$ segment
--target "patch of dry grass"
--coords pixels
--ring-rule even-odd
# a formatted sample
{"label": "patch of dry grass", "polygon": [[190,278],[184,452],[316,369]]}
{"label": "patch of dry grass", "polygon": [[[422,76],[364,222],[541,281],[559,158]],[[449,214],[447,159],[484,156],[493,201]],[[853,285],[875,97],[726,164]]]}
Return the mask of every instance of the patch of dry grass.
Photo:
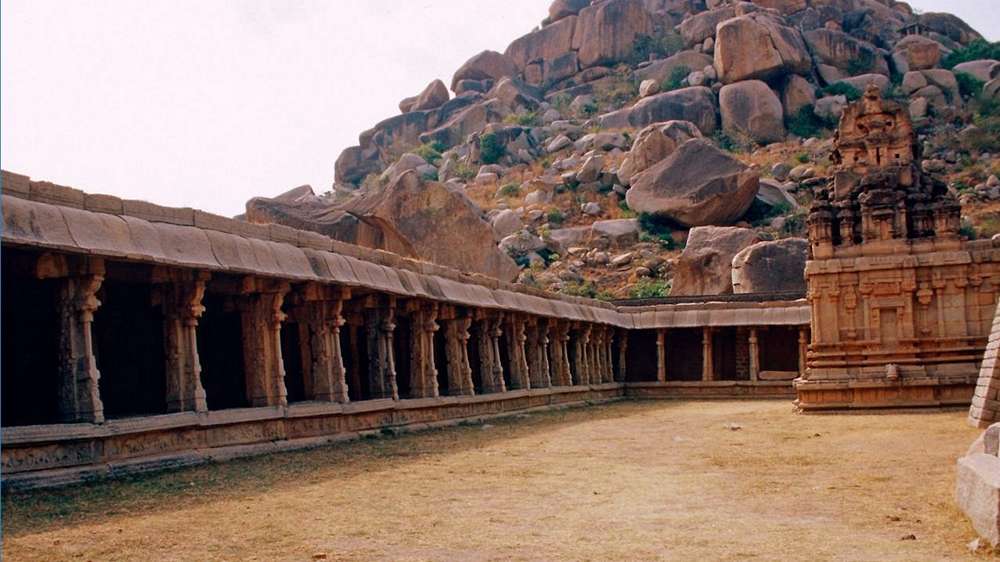
{"label": "patch of dry grass", "polygon": [[340,445],[63,490],[9,495],[4,498],[3,551],[5,560],[308,560],[316,552],[331,559],[460,560],[533,559],[674,560],[937,560],[970,558],[965,546],[975,535],[953,504],[954,461],[976,437],[961,412],[846,416],[797,416],[787,402],[624,402],[607,406],[539,414],[504,421]]}

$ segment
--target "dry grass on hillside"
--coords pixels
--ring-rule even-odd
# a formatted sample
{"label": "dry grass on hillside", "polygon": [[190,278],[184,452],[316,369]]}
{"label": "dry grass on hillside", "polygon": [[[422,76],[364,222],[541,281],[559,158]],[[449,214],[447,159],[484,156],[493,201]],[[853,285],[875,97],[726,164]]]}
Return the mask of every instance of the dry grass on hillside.
{"label": "dry grass on hillside", "polygon": [[58,491],[4,497],[4,560],[308,560],[314,556],[334,560],[504,560],[508,559],[675,560],[974,560],[965,547],[975,534],[953,504],[954,461],[976,437],[961,412],[846,416],[797,416],[787,402],[625,402],[607,406],[537,414],[505,421],[360,442]]}

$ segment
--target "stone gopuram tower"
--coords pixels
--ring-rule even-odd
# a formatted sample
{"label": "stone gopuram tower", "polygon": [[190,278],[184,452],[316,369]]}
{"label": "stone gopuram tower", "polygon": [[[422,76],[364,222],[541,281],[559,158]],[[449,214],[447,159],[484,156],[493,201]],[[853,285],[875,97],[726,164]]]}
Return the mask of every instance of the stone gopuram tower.
{"label": "stone gopuram tower", "polygon": [[919,163],[919,149],[906,107],[882,99],[878,88],[870,85],[863,97],[845,110],[835,137],[834,166],[831,182],[817,193],[808,218],[811,258],[806,267],[812,336],[805,374],[795,382],[798,407],[804,411],[834,409],[931,406],[969,404],[992,321],[1000,279],[1000,252],[991,240],[970,242],[959,236],[961,206],[943,184],[922,173]]}

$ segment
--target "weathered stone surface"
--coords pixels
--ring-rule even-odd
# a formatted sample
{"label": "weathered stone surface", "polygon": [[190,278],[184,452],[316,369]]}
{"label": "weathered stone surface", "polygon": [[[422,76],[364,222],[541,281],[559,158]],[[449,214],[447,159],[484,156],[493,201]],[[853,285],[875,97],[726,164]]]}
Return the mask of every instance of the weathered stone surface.
{"label": "weathered stone surface", "polygon": [[781,101],[786,117],[792,117],[798,114],[802,107],[814,105],[816,100],[816,87],[800,75],[790,75],[783,81],[781,91]]}
{"label": "weathered stone surface", "polygon": [[761,293],[791,291],[805,291],[806,285],[804,273],[809,247],[808,241],[800,238],[790,238],[781,240],[760,242],[741,250],[732,260],[732,285],[735,293]]}
{"label": "weathered stone surface", "polygon": [[613,219],[594,222],[591,226],[591,236],[594,238],[602,238],[607,239],[611,247],[627,248],[638,242],[639,233],[641,231],[638,219]]}
{"label": "weathered stone surface", "polygon": [[765,8],[776,10],[783,14],[792,14],[800,11],[806,9],[807,5],[807,0],[750,0],[755,4]]}
{"label": "weathered stone surface", "polygon": [[448,90],[444,83],[438,79],[430,83],[416,98],[408,111],[418,111],[438,108],[447,102],[450,98]]}
{"label": "weathered stone surface", "polygon": [[721,81],[727,84],[750,79],[768,79],[790,73],[805,73],[811,69],[812,61],[801,35],[797,30],[782,25],[770,17],[755,14],[726,20],[718,25],[714,51],[714,66]]}
{"label": "weathered stone surface", "polygon": [[247,202],[247,220],[259,223],[275,223],[320,233],[342,241],[373,248],[385,249],[405,256],[414,257],[465,271],[480,273],[504,280],[514,280],[518,271],[517,264],[497,250],[492,227],[482,217],[480,211],[462,191],[436,182],[422,182],[415,171],[405,171],[383,187],[377,187],[340,205],[330,204],[320,199],[300,196],[296,200],[255,198]]}
{"label": "weathered stone surface", "polygon": [[690,121],[698,127],[703,134],[710,135],[716,130],[717,124],[715,98],[710,88],[701,86],[685,88],[644,98],[627,111],[628,121],[633,127],[644,127],[649,124],[674,120]]}
{"label": "weathered stone surface", "polygon": [[369,174],[376,172],[380,169],[377,150],[373,149],[366,150],[359,146],[354,146],[346,148],[338,157],[335,164],[335,181],[339,184],[356,184]]}
{"label": "weathered stone surface", "polygon": [[871,84],[875,84],[883,94],[887,93],[892,87],[891,81],[888,76],[881,74],[873,74],[871,73],[842,79],[836,82],[848,84],[862,92]]}
{"label": "weathered stone surface", "polygon": [[651,35],[653,31],[653,23],[640,0],[608,0],[588,7],[579,12],[573,37],[573,46],[578,52],[579,63],[582,68],[615,63],[625,60],[631,55],[634,42],[638,35]]}
{"label": "weathered stone surface", "polygon": [[919,22],[935,32],[947,37],[952,40],[960,44],[965,45],[976,39],[982,39],[982,36],[960,18],[952,14],[948,13],[928,12],[918,16]]}
{"label": "weathered stone surface", "polygon": [[420,143],[440,142],[447,146],[453,146],[462,142],[471,134],[481,131],[488,123],[498,121],[503,117],[497,106],[498,102],[481,102],[464,109],[439,127],[420,135],[418,139]]}
{"label": "weathered stone surface", "polygon": [[804,32],[803,37],[807,46],[817,60],[842,70],[847,70],[857,73],[870,72],[884,74],[888,74],[888,63],[875,47],[868,43],[857,39],[841,31],[822,28]]}
{"label": "weathered stone surface", "polygon": [[693,123],[686,121],[668,121],[647,126],[638,133],[630,151],[620,166],[618,172],[619,179],[626,185],[631,185],[638,174],[664,159],[671,154],[682,144],[688,140],[703,137],[700,131]]}
{"label": "weathered stone surface", "polygon": [[457,84],[463,80],[491,80],[496,81],[504,77],[516,76],[518,70],[517,66],[513,60],[508,56],[494,51],[486,50],[474,56],[461,66],[454,74],[451,85],[452,90],[457,92]]}
{"label": "weathered stone surface", "polygon": [[686,226],[721,225],[730,224],[738,220],[746,213],[758,190],[758,174],[745,165],[719,149],[706,139],[692,139],[681,145],[674,153],[639,176],[626,196],[627,203],[632,210],[666,216]]}
{"label": "weathered stone surface", "polygon": [[688,50],[677,53],[665,59],[655,61],[647,66],[636,71],[635,75],[637,80],[653,80],[661,84],[674,74],[675,69],[682,68],[692,71],[701,70],[708,66],[714,65],[712,57],[698,52]]}
{"label": "weathered stone surface", "polygon": [[910,35],[899,41],[894,47],[894,59],[903,63],[896,66],[904,66],[901,71],[916,70],[923,70],[937,67],[942,55],[942,47],[937,41],[920,35]]}
{"label": "weathered stone surface", "polygon": [[660,89],[660,83],[655,80],[648,79],[641,81],[639,89],[639,94],[640,98],[644,98],[659,93]]}
{"label": "weathered stone surface", "polygon": [[549,8],[549,21],[554,22],[578,14],[581,10],[585,8],[590,4],[590,0],[554,0]]}
{"label": "weathered stone surface", "polygon": [[499,241],[508,236],[521,230],[524,226],[522,221],[518,214],[512,210],[508,209],[504,209],[496,213],[490,221],[497,241]]}
{"label": "weathered stone surface", "polygon": [[[779,182],[771,179],[763,178],[759,180],[759,190],[755,198],[771,207],[784,206],[790,209],[795,209],[799,207],[798,203],[794,199]],[[781,175],[787,177],[790,172],[785,163],[778,163],[772,170],[777,173],[776,176]]]}
{"label": "weathered stone surface", "polygon": [[752,230],[747,228],[704,226],[691,229],[685,248],[675,265],[671,296],[688,296],[729,294],[733,293],[732,276],[732,268],[733,258],[742,250],[760,241],[759,236]]}
{"label": "weathered stone surface", "polygon": [[988,82],[1000,76],[1000,61],[989,59],[982,59],[958,64],[952,69],[955,74],[962,73],[966,73],[971,75],[984,82]]}
{"label": "weathered stone surface", "polygon": [[573,35],[577,18],[571,16],[514,40],[508,47],[505,52],[520,70],[524,70],[530,63],[548,61],[552,61],[569,53],[572,49]]}
{"label": "weathered stone surface", "polygon": [[678,26],[678,30],[681,34],[687,45],[693,45],[702,43],[707,39],[715,35],[717,25],[724,21],[737,16],[734,6],[727,6],[699,13],[687,18]]}
{"label": "weathered stone surface", "polygon": [[994,546],[1000,545],[1000,459],[995,455],[988,455],[984,453],[975,453],[958,459],[955,498],[957,504],[970,520],[978,534]]}
{"label": "weathered stone surface", "polygon": [[719,98],[723,129],[729,134],[746,136],[759,143],[769,143],[783,140],[785,135],[783,107],[777,96],[766,83],[758,80],[749,80],[724,86],[721,90]]}

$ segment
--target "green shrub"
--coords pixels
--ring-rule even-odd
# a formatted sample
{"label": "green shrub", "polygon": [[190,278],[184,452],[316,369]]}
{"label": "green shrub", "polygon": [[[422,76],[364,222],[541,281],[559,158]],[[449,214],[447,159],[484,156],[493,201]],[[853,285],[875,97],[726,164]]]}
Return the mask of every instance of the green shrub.
{"label": "green shrub", "polygon": [[684,47],[684,41],[682,36],[677,32],[670,30],[651,35],[638,35],[633,42],[632,51],[629,61],[633,66],[646,61],[650,60],[651,56],[654,58],[663,58],[671,56],[681,51]]}
{"label": "green shrub", "polygon": [[560,210],[556,209],[548,212],[546,217],[548,222],[555,225],[561,225],[565,220],[565,216]]}
{"label": "green shrub", "polygon": [[591,281],[585,281],[581,283],[567,282],[562,285],[560,292],[567,295],[580,297],[595,298],[598,292],[596,286]]}
{"label": "green shrub", "polygon": [[672,69],[670,74],[666,80],[661,85],[661,91],[666,92],[681,89],[683,80],[692,72],[687,66],[679,66]]}
{"label": "green shrub", "polygon": [[720,129],[713,135],[713,139],[720,149],[733,153],[743,153],[752,150],[754,142],[746,137],[742,137],[738,135],[734,135]]}
{"label": "green shrub", "polygon": [[444,144],[439,141],[435,141],[430,143],[425,143],[417,147],[413,152],[431,164],[437,166],[441,159],[443,153],[447,148]]}
{"label": "green shrub", "polygon": [[977,78],[973,75],[965,72],[958,72],[955,75],[959,88],[960,93],[962,97],[967,98],[975,97],[982,93],[985,83]]}
{"label": "green shrub", "polygon": [[822,93],[827,96],[844,95],[848,101],[857,101],[862,97],[863,93],[859,89],[848,83],[844,82],[839,82],[827,86],[823,88]]}
{"label": "green shrub", "polygon": [[537,112],[523,112],[521,113],[511,114],[506,116],[503,121],[507,124],[513,124],[525,127],[534,127],[540,125],[540,119]]}
{"label": "green shrub", "polygon": [[629,289],[629,297],[635,299],[661,298],[669,295],[671,287],[669,282],[661,280],[645,279],[641,279]]}
{"label": "green shrub", "polygon": [[513,183],[509,183],[504,185],[499,189],[499,193],[502,197],[513,198],[519,196],[521,192],[519,185]]}
{"label": "green shrub", "polygon": [[950,69],[959,64],[976,60],[987,59],[1000,59],[1000,42],[995,42],[991,43],[981,39],[976,39],[966,46],[958,48],[947,55],[942,59],[941,64],[943,68]]}
{"label": "green shrub", "polygon": [[506,151],[505,147],[494,133],[485,133],[480,138],[480,159],[483,164],[495,164],[505,155]]}
{"label": "green shrub", "polygon": [[466,163],[460,161],[456,163],[452,169],[454,175],[466,182],[474,179],[478,171]]}
{"label": "green shrub", "polygon": [[673,231],[672,224],[670,220],[660,216],[648,213],[639,213],[639,224],[642,231],[640,238],[641,241],[657,241],[663,246],[668,249],[673,249],[677,246],[672,235]]}
{"label": "green shrub", "polygon": [[795,160],[801,164],[805,164],[809,162],[810,162],[810,156],[807,152],[803,152],[796,155]]}
{"label": "green shrub", "polygon": [[[820,117],[816,114],[812,105],[807,105],[800,108],[797,113],[788,120],[788,130],[792,133],[802,138],[816,137],[821,135],[824,130],[832,128],[835,125],[827,120]],[[809,161],[807,154],[805,162]]]}
{"label": "green shrub", "polygon": [[776,217],[788,214],[792,207],[787,203],[783,202],[773,206],[767,204],[760,200],[755,198],[743,219],[757,227],[764,226]]}

